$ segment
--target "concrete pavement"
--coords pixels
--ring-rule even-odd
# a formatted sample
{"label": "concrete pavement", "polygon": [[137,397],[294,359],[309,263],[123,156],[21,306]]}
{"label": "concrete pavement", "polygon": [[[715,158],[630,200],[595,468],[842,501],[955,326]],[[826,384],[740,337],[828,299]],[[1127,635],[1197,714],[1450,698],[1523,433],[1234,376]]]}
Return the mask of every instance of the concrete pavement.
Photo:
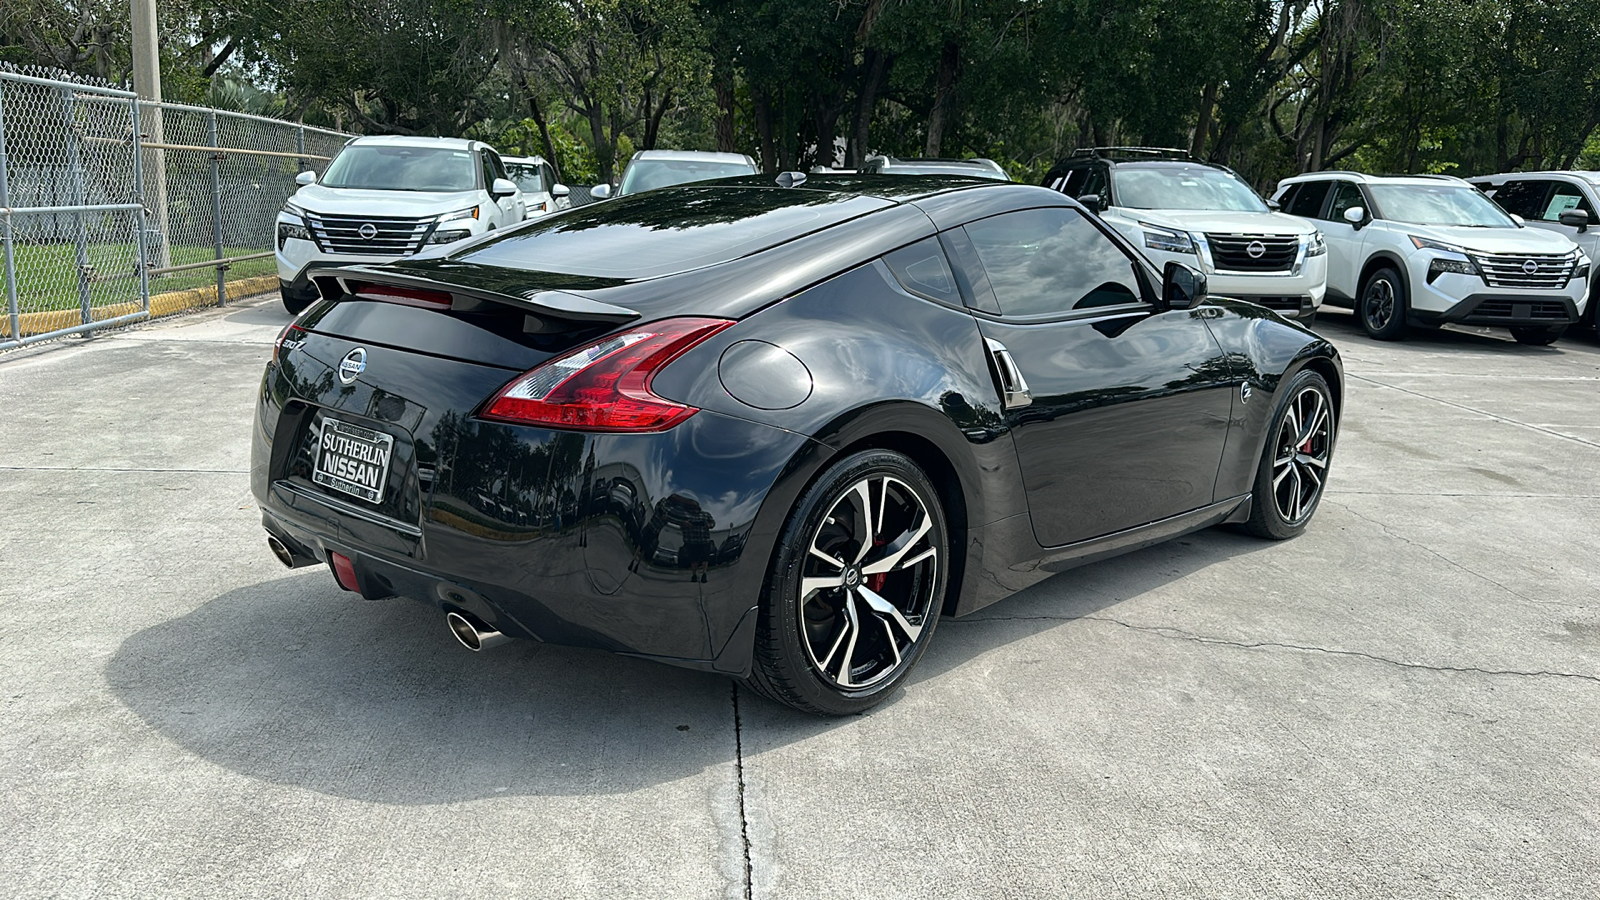
{"label": "concrete pavement", "polygon": [[321,569],[283,570],[266,551],[246,479],[249,409],[273,337],[288,317],[273,303],[256,302],[88,341],[68,341],[0,357],[0,833],[0,881],[8,895],[79,897],[1340,897],[1592,898],[1600,888],[1600,580],[1600,345],[1582,338],[1530,349],[1499,336],[1448,330],[1392,345],[1372,343],[1338,313],[1318,324],[1346,354],[1349,399],[1328,496],[1306,536],[1276,546],[1217,530],[1061,575],[967,619],[944,621],[911,686],[896,700],[861,718],[809,719],[736,690],[724,679],[586,651],[518,644],[475,657],[457,648],[438,615],[414,603],[351,601]]}

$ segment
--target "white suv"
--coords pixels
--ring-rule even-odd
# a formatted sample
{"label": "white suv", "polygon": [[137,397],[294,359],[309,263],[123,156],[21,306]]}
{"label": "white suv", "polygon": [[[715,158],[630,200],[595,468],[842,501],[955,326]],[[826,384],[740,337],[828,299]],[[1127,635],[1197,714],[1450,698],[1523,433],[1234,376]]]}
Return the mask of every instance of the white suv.
{"label": "white suv", "polygon": [[525,213],[522,192],[509,177],[496,151],[482,142],[459,139],[412,137],[361,137],[350,140],[333,159],[319,183],[313,172],[302,172],[296,179],[302,186],[277,215],[276,258],[284,307],[297,314],[319,296],[306,275],[310,267],[329,264],[389,262],[415,253],[431,244],[449,243],[522,222]]}
{"label": "white suv", "polygon": [[554,170],[550,163],[538,156],[528,157],[515,157],[507,156],[502,158],[510,179],[516,183],[523,193],[527,218],[534,219],[562,210],[570,208],[570,188],[556,181]]}
{"label": "white suv", "polygon": [[724,152],[700,151],[649,150],[636,152],[630,159],[614,192],[609,184],[598,185],[591,189],[591,197],[598,200],[635,194],[654,189],[707,180],[756,174],[758,170],[754,160],[747,155]]}
{"label": "white suv", "polygon": [[[1506,211],[1525,220],[1528,226],[1560,234],[1575,242],[1592,261],[1600,258],[1600,233],[1595,212],[1600,206],[1600,171],[1542,171],[1514,173],[1467,179],[1471,184],[1483,191]],[[1596,285],[1591,277],[1589,301],[1582,318],[1582,324],[1593,329],[1596,325]]]}
{"label": "white suv", "polygon": [[1380,177],[1347,172],[1323,172],[1289,178],[1280,183],[1276,198],[1285,211],[1316,221],[1328,245],[1328,299],[1331,304],[1351,306],[1368,334],[1383,341],[1404,338],[1408,325],[1431,327],[1452,323],[1508,327],[1517,342],[1549,345],[1584,313],[1588,294],[1589,260],[1570,239],[1550,232],[1525,227],[1465,181],[1449,176]]}
{"label": "white suv", "polygon": [[1317,228],[1302,220],[1273,211],[1251,187],[1226,168],[1201,162],[1180,149],[1084,148],[1058,163],[1045,177],[1044,185],[1078,199],[1131,241],[1163,272],[1168,262],[1179,262],[1205,272],[1211,294],[1246,300],[1272,309],[1286,317],[1312,321],[1323,300],[1326,280],[1326,252]]}

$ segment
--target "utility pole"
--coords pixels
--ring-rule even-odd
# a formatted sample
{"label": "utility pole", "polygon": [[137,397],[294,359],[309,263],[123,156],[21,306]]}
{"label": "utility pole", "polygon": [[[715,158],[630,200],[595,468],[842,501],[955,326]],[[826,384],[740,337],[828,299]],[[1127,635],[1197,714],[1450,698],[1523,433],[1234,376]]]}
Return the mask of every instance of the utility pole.
{"label": "utility pole", "polygon": [[[132,49],[135,91],[141,100],[154,101],[145,105],[137,119],[145,133],[144,144],[164,144],[162,111],[159,105],[162,94],[155,0],[131,0]],[[143,203],[153,214],[148,226],[159,232],[155,241],[145,241],[152,257],[144,262],[151,268],[163,268],[171,265],[168,218],[168,200],[164,149],[146,150],[150,164],[143,182],[147,193]]]}

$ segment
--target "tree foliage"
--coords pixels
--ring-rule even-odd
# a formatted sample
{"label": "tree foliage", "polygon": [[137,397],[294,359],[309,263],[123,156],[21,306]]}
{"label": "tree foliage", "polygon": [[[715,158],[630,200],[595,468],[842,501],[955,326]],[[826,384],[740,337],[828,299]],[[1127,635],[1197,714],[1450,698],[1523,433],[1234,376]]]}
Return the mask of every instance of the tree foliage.
{"label": "tree foliage", "polygon": [[[1261,183],[1295,172],[1334,167],[1469,174],[1520,167],[1584,165],[1596,160],[1594,135],[1600,124],[1600,0],[938,0],[299,0],[162,0],[164,79],[186,99],[252,97],[251,85],[273,91],[281,115],[330,119],[358,131],[474,135],[552,158],[568,178],[612,179],[632,149],[680,147],[748,152],[768,170],[860,165],[868,154],[990,156],[1029,178],[1078,145],[1171,145],[1232,166]],[[0,59],[127,80],[126,6],[104,0],[6,0],[0,8]]]}

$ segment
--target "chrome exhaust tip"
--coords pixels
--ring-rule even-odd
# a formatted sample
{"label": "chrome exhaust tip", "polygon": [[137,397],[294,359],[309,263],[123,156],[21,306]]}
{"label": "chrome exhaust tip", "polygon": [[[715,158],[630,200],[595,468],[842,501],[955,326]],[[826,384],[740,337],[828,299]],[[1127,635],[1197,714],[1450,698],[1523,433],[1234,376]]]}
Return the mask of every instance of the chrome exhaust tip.
{"label": "chrome exhaust tip", "polygon": [[459,612],[454,611],[447,613],[446,622],[452,634],[462,646],[475,653],[511,640],[506,635],[493,629],[475,617]]}
{"label": "chrome exhaust tip", "polygon": [[295,568],[306,565],[315,561],[306,557],[296,555],[284,542],[274,535],[268,535],[267,542],[270,550],[277,559],[287,568]]}

